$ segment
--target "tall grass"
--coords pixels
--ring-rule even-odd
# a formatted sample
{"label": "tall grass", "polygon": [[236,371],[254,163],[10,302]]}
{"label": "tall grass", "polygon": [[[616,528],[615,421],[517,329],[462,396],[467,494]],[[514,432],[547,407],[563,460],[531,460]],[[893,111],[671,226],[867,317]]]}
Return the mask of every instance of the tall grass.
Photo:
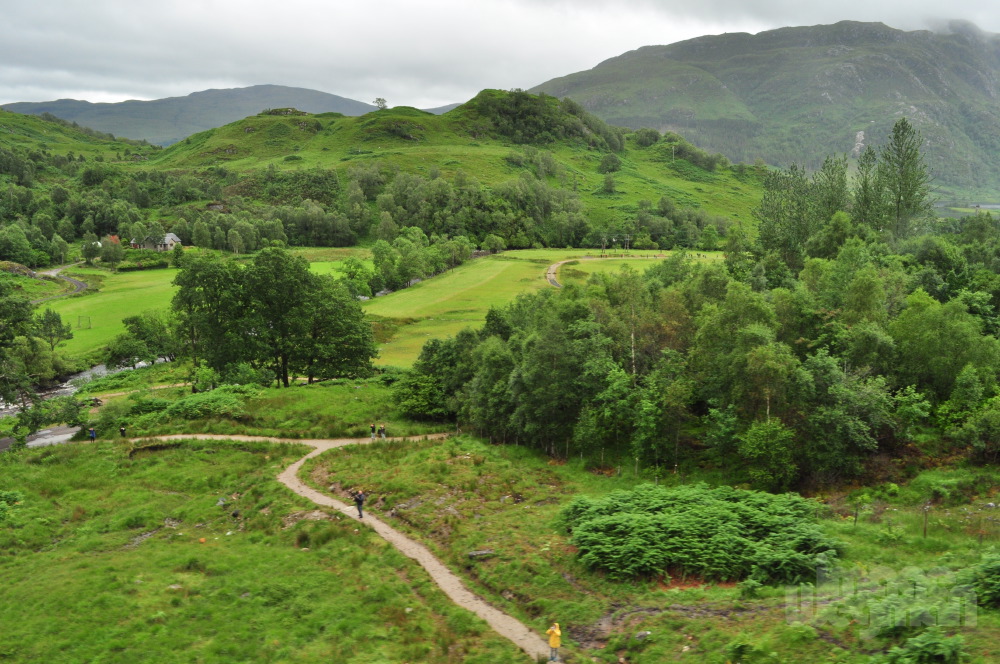
{"label": "tall grass", "polygon": [[346,519],[322,512],[273,480],[278,471],[306,450],[296,447],[215,443],[186,442],[165,448],[133,449],[110,443],[65,446],[0,456],[0,487],[17,487],[25,496],[12,518],[0,527],[0,658],[14,662],[385,662],[477,662],[520,661],[515,648],[491,632],[480,620],[453,606],[420,569],[371,532]]}
{"label": "tall grass", "polygon": [[[618,584],[580,564],[559,519],[562,508],[576,495],[600,496],[650,480],[627,471],[607,475],[591,471],[583,462],[556,463],[524,447],[492,445],[461,435],[446,441],[391,442],[339,449],[310,461],[303,473],[318,489],[339,492],[344,487],[365,485],[371,497],[370,508],[398,528],[423,541],[455,571],[466,576],[477,592],[542,632],[553,619],[563,624],[567,652],[586,661],[616,662],[621,655],[634,664],[674,661],[818,662],[869,663],[870,656],[898,642],[894,637],[871,640],[854,626],[791,624],[786,619],[786,589],[748,589],[733,584],[707,585],[697,579],[673,580],[646,577]],[[897,545],[878,538],[886,523],[861,522],[856,528],[845,514],[832,512],[820,521],[825,533],[846,543],[843,567],[848,570],[887,566],[929,569],[945,565],[957,570],[1000,541],[1000,531],[988,533],[981,548],[977,535],[963,528],[957,515],[938,514],[942,522],[926,541],[921,541],[919,513],[909,509],[907,518],[895,517],[904,537]],[[981,611],[977,627],[962,631],[969,644],[986,646],[1000,637],[1000,616],[994,611]],[[672,475],[658,480],[664,484],[678,484],[682,478]],[[469,557],[472,551],[493,551],[481,557]],[[651,636],[638,640],[634,634],[650,631]],[[684,478],[688,483],[706,478]]]}

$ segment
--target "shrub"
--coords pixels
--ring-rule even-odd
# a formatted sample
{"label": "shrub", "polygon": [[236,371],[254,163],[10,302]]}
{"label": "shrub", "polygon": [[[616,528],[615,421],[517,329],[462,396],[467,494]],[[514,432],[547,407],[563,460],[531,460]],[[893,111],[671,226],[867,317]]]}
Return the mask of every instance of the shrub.
{"label": "shrub", "polygon": [[603,174],[616,172],[620,170],[622,165],[619,157],[612,153],[605,155],[598,168],[598,172]]}
{"label": "shrub", "polygon": [[117,268],[118,272],[123,272],[138,271],[152,269],[161,269],[169,267],[169,260],[165,257],[154,260],[148,260],[136,262],[128,261],[124,261],[119,264]]}
{"label": "shrub", "polygon": [[984,556],[980,562],[969,569],[960,577],[960,581],[969,585],[976,592],[978,605],[1000,608],[1000,553],[991,553]]}
{"label": "shrub", "polygon": [[963,649],[964,642],[961,636],[945,637],[939,628],[932,628],[907,640],[902,646],[893,648],[883,657],[878,660],[879,664],[957,664],[966,660],[967,656]]}
{"label": "shrub", "polygon": [[243,386],[223,386],[212,391],[189,395],[171,405],[166,411],[167,415],[187,419],[198,419],[210,417],[219,417],[237,419],[246,414],[245,398],[257,394],[254,389]]}
{"label": "shrub", "polygon": [[23,493],[16,491],[0,490],[0,525],[9,518],[14,506],[23,500]]}
{"label": "shrub", "polygon": [[152,397],[154,398],[142,398],[135,400],[130,412],[131,415],[140,415],[159,412],[166,410],[172,405],[172,401],[165,399]]}
{"label": "shrub", "polygon": [[636,142],[639,147],[648,147],[658,142],[661,136],[657,130],[648,128],[641,128],[636,131]]}
{"label": "shrub", "polygon": [[606,571],[614,579],[662,574],[669,571],[722,580],[751,578],[760,583],[793,583],[815,577],[817,568],[833,562],[838,554],[839,544],[825,535],[815,523],[815,505],[795,494],[774,495],[725,487],[713,488],[700,484],[673,489],[644,484],[631,491],[616,491],[601,499],[577,498],[563,511],[562,520],[572,533],[573,544],[578,547],[580,560],[588,566]]}

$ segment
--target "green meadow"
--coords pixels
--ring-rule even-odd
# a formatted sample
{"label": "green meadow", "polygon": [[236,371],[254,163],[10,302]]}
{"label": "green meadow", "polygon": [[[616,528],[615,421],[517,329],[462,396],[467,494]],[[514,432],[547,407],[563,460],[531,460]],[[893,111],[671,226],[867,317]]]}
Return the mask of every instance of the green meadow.
{"label": "green meadow", "polygon": [[[641,272],[670,254],[634,251],[626,258],[619,255],[599,258],[599,251],[583,249],[570,250],[542,249],[503,252],[469,261],[456,268],[399,291],[367,301],[364,308],[376,327],[380,345],[379,366],[411,367],[428,339],[452,337],[464,328],[481,326],[490,307],[506,305],[521,293],[551,287],[546,278],[547,268],[561,261],[573,261],[559,267],[557,278],[561,284],[582,284],[593,274],[619,271],[625,264]],[[65,274],[89,282],[91,289],[80,295],[52,300],[43,304],[59,313],[73,328],[74,338],[60,346],[70,355],[95,359],[105,344],[124,330],[121,322],[124,317],[152,309],[166,310],[176,290],[172,283],[177,271],[173,268],[143,271],[114,273],[97,268],[74,267]],[[311,260],[311,269],[318,274],[342,275],[343,260],[354,255],[370,266],[370,256],[367,250],[352,249],[335,252],[319,250],[295,250]],[[720,252],[705,252],[698,260],[721,260]],[[50,292],[53,287],[37,281],[39,293]]]}
{"label": "green meadow", "polygon": [[469,612],[456,608],[422,570],[368,529],[292,493],[274,479],[279,471],[308,450],[291,445],[187,441],[147,446],[103,442],[29,450],[17,455],[0,455],[0,488],[17,490],[19,499],[0,524],[0,658],[10,662],[188,663],[275,662],[323,663],[476,662],[483,664],[519,661],[518,650]]}
{"label": "green meadow", "polygon": [[[618,272],[626,267],[638,272],[643,272],[660,261],[664,260],[674,252],[655,252],[631,251],[628,255],[612,254],[602,257],[594,255],[572,260],[558,267],[556,278],[560,285],[583,285],[593,274],[609,274]],[[689,256],[696,261],[712,261],[724,259],[722,252],[689,252]]]}
{"label": "green meadow", "polygon": [[585,255],[587,250],[525,250],[505,252],[469,261],[454,269],[405,289],[368,301],[364,308],[376,325],[382,339],[378,364],[386,366],[409,367],[416,360],[424,343],[430,339],[452,337],[464,328],[481,326],[490,307],[499,306],[511,301],[520,293],[535,291],[549,286],[545,276],[548,266],[561,260]]}
{"label": "green meadow", "polygon": [[61,314],[63,321],[72,325],[74,337],[60,346],[67,354],[95,359],[106,344],[113,338],[124,331],[123,318],[149,310],[167,310],[176,289],[172,283],[177,270],[173,268],[128,272],[113,273],[96,268],[81,267],[67,269],[64,274],[87,282],[91,288],[79,295],[51,300],[43,305]]}

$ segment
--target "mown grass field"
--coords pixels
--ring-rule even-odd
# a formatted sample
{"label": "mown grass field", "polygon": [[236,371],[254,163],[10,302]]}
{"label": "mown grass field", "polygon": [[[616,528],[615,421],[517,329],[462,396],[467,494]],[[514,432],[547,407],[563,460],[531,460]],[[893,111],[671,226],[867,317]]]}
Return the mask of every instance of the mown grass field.
{"label": "mown grass field", "polygon": [[177,270],[173,268],[130,272],[112,273],[102,269],[79,266],[66,270],[65,274],[89,283],[92,289],[76,296],[52,300],[42,305],[59,313],[64,321],[72,326],[74,337],[60,346],[67,354],[74,356],[95,357],[112,338],[124,331],[123,318],[149,310],[166,310],[176,290],[172,283]]}
{"label": "mown grass field", "polygon": [[[502,306],[521,294],[551,287],[545,277],[549,265],[566,260],[574,261],[560,267],[557,277],[562,284],[583,284],[592,273],[619,271],[625,264],[641,272],[671,253],[631,251],[627,257],[618,256],[589,260],[600,252],[582,248],[509,251],[472,260],[454,269],[397,292],[364,302],[365,310],[376,326],[380,355],[376,362],[381,366],[410,367],[428,339],[452,337],[464,328],[481,326],[490,307]],[[79,296],[55,299],[41,306],[54,308],[73,328],[74,338],[60,347],[70,355],[97,358],[101,348],[124,329],[121,319],[149,309],[166,310],[176,290],[172,283],[177,272],[174,268],[124,273],[114,273],[96,268],[76,267],[66,274],[90,282],[95,289]],[[326,250],[297,249],[296,253],[312,260],[310,269],[319,274],[341,275],[343,260],[353,255],[370,264],[369,252],[364,249]],[[720,260],[720,252],[695,253],[696,260]]]}
{"label": "mown grass field", "polygon": [[215,442],[135,449],[119,443],[75,444],[0,456],[0,489],[20,491],[21,499],[0,529],[0,659],[11,662],[200,663],[265,662],[328,662],[393,664],[400,662],[520,662],[516,648],[492,632],[475,616],[454,606],[421,569],[367,529],[312,505],[275,481],[276,472],[306,452],[305,447]]}
{"label": "mown grass field", "polygon": [[416,360],[423,345],[428,339],[452,337],[464,328],[481,326],[490,307],[504,305],[523,293],[550,287],[544,275],[548,266],[560,260],[586,255],[587,250],[525,250],[505,252],[470,261],[452,270],[405,289],[368,301],[364,308],[377,326],[384,341],[380,346],[379,365],[408,367]]}
{"label": "mown grass field", "polygon": [[[557,281],[562,285],[583,285],[593,274],[612,274],[626,268],[639,272],[644,272],[658,262],[664,260],[674,252],[652,252],[635,250],[628,253],[627,257],[623,254],[616,254],[598,258],[596,254],[583,258],[570,261],[560,266],[557,271]],[[720,252],[689,252],[689,256],[696,261],[709,261],[722,260],[725,256]]]}

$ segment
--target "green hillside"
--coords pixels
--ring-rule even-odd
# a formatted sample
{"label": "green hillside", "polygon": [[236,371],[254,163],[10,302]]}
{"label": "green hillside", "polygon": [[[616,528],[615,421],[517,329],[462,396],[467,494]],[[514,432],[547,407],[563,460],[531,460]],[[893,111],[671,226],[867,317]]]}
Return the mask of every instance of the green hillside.
{"label": "green hillside", "polygon": [[287,171],[306,171],[317,168],[346,173],[353,167],[376,165],[402,171],[452,180],[460,173],[489,187],[539,171],[537,163],[543,163],[544,179],[555,187],[576,191],[594,223],[613,223],[634,215],[640,200],[655,202],[665,196],[681,208],[692,208],[734,220],[750,218],[749,212],[759,198],[759,180],[750,170],[704,169],[674,157],[669,141],[640,149],[629,136],[620,155],[622,167],[615,175],[616,193],[603,192],[604,175],[597,170],[608,150],[595,147],[584,133],[559,140],[517,143],[491,130],[491,119],[482,111],[483,102],[502,93],[486,91],[470,102],[440,116],[404,106],[350,118],[336,114],[264,113],[191,136],[166,149],[142,168],[199,170],[220,167],[242,173],[270,168]]}
{"label": "green hillside", "polygon": [[[20,116],[17,143],[0,137],[0,257],[19,277],[0,279],[0,398],[11,404],[85,359],[151,366],[95,379],[73,397],[48,400],[0,423],[11,451],[0,456],[0,625],[0,661],[503,663],[529,660],[496,620],[464,610],[444,567],[484,603],[522,624],[538,649],[548,624],[563,624],[562,662],[631,663],[985,664],[995,660],[1000,635],[997,494],[1000,453],[1000,222],[987,213],[940,220],[931,213],[920,154],[898,160],[897,178],[849,178],[847,162],[830,158],[818,173],[743,165],[694,147],[678,134],[614,128],[569,99],[489,90],[441,117],[402,107],[355,117],[276,109],[192,136],[166,149],[117,142],[50,119]],[[63,272],[90,285],[73,297],[45,302],[53,314],[36,318],[27,298],[56,290],[22,285],[31,269],[87,261]],[[16,437],[56,423],[92,428],[95,442],[26,449]],[[365,489],[365,514],[350,507],[352,487]],[[411,563],[417,543],[442,565]],[[900,121],[897,148],[910,146],[911,126]],[[167,243],[180,239],[167,253],[124,246]],[[893,202],[886,192],[906,181],[912,193]],[[390,440],[368,438],[375,422],[388,426]],[[249,436],[273,436],[301,447],[281,447]],[[368,529],[378,518],[398,532]]]}
{"label": "green hillside", "polygon": [[955,21],[948,33],[904,32],[881,24],[845,21],[832,25],[786,28],[751,35],[743,33],[703,37],[665,46],[647,46],[606,61],[592,69],[545,82],[531,90],[574,99],[613,125],[676,131],[704,149],[725,153],[731,160],[750,163],[759,158],[773,165],[788,166],[793,162],[817,169],[826,154],[843,153],[857,157],[857,146],[882,142],[896,119],[906,115],[926,137],[928,161],[944,195],[998,200],[1000,112],[995,102],[1000,38]]}
{"label": "green hillside", "polygon": [[104,161],[122,160],[127,155],[147,155],[159,149],[145,143],[123,139],[55,118],[43,118],[0,109],[0,148],[44,152],[65,157],[71,153],[78,159]]}

